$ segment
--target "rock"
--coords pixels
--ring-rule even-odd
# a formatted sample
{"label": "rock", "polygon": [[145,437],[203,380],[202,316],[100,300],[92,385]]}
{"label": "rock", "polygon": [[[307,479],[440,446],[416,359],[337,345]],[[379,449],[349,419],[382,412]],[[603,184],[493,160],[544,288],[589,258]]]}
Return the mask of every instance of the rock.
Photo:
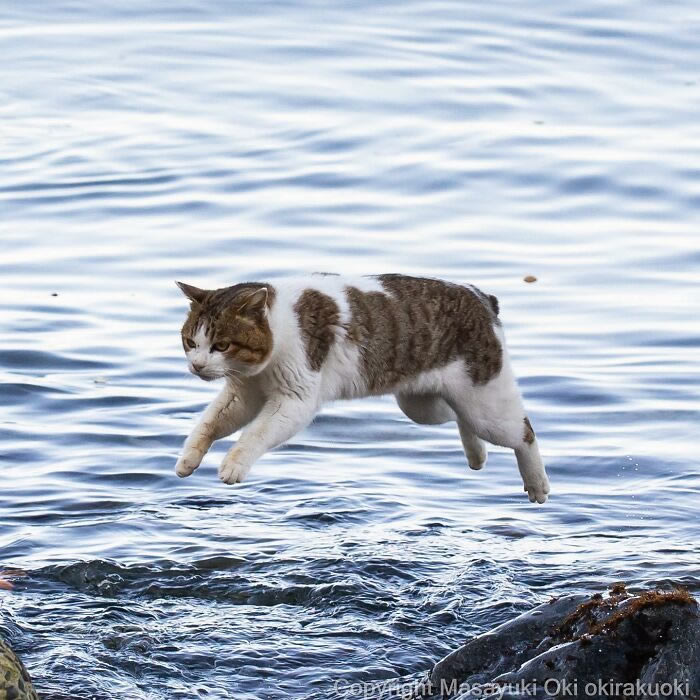
{"label": "rock", "polygon": [[0,639],[0,700],[38,700],[38,696],[33,686],[26,668],[7,643]]}
{"label": "rock", "polygon": [[615,584],[606,595],[571,595],[552,600],[484,634],[477,636],[436,664],[422,688],[424,697],[453,697],[462,700],[493,694],[500,698],[604,698],[617,697],[647,699],[652,696],[681,700],[700,697],[700,618],[697,601],[684,589],[630,594],[623,584]]}

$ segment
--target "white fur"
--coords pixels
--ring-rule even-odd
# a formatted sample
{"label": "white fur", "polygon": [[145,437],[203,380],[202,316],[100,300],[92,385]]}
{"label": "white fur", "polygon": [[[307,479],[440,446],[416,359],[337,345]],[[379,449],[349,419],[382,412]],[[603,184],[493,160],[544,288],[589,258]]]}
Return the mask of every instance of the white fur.
{"label": "white fur", "polygon": [[[214,441],[245,427],[236,445],[229,450],[219,470],[220,479],[229,484],[242,481],[256,460],[267,451],[285,442],[307,425],[326,401],[366,396],[369,392],[361,370],[359,347],[346,334],[351,314],[344,291],[349,284],[365,291],[386,292],[377,279],[314,275],[275,283],[276,297],[268,318],[273,338],[273,350],[264,365],[258,366],[254,374],[227,376],[225,385],[188,438],[176,467],[178,476],[187,477],[195,470]],[[514,449],[522,479],[530,501],[546,502],[549,485],[536,442],[524,442],[524,409],[506,350],[502,329],[496,325],[495,331],[503,346],[503,360],[501,372],[486,384],[473,385],[462,359],[420,374],[393,387],[399,406],[408,417],[419,423],[433,424],[456,421],[469,465],[472,469],[481,469],[487,460],[484,440]],[[311,287],[333,298],[340,309],[340,321],[336,329],[336,339],[319,373],[309,367],[294,305],[303,291]],[[195,338],[196,348],[187,352],[190,370],[197,374],[192,365],[200,365],[199,376],[208,379],[226,376],[226,367],[222,357],[208,346],[205,329],[201,329]]]}

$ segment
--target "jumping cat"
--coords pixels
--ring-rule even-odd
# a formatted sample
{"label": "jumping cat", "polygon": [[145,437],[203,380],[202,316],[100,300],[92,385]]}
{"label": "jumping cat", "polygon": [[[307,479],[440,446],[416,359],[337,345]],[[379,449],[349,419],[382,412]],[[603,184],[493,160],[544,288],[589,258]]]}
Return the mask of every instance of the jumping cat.
{"label": "jumping cat", "polygon": [[228,451],[219,469],[219,478],[228,485],[243,481],[256,460],[269,450],[284,443],[310,423],[325,401],[394,393],[401,410],[416,423],[435,424],[456,421],[470,468],[479,470],[488,458],[483,440],[513,449],[529,500],[544,504],[550,487],[532,427],[526,415],[506,351],[496,298],[468,285],[395,274],[350,278],[325,273],[271,284],[249,282],[209,291],[177,282],[192,305],[181,332],[190,372],[207,381],[224,378],[226,382],[186,441],[175,471],[181,478],[191,475],[215,441],[244,428],[238,442]]}

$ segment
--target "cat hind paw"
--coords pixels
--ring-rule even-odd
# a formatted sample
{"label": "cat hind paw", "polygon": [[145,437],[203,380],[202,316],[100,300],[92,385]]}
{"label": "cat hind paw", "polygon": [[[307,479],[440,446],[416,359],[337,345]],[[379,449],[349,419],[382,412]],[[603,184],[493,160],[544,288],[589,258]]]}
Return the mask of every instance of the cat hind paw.
{"label": "cat hind paw", "polygon": [[530,502],[536,502],[539,504],[544,504],[547,500],[547,496],[550,491],[550,486],[549,481],[546,475],[544,475],[540,478],[529,480],[525,485],[523,490],[527,492]]}
{"label": "cat hind paw", "polygon": [[481,470],[486,464],[488,455],[486,449],[482,446],[480,450],[471,452],[473,451],[468,452],[467,457],[469,467],[473,470]]}

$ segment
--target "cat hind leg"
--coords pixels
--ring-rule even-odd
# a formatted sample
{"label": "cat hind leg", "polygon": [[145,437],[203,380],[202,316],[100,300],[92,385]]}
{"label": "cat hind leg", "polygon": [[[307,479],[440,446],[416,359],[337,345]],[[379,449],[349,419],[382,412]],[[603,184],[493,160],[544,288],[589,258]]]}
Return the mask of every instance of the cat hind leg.
{"label": "cat hind leg", "polygon": [[546,502],[550,487],[535,435],[528,418],[520,405],[489,429],[489,439],[492,443],[508,447],[514,450],[518,468],[530,501],[542,504]]}
{"label": "cat hind leg", "polygon": [[451,393],[450,404],[457,415],[465,451],[469,449],[472,434],[493,444],[508,447],[514,450],[519,471],[530,502],[545,503],[550,486],[534,432],[524,409],[516,381],[507,366],[502,373],[486,385],[474,386],[466,376],[463,391]]}
{"label": "cat hind leg", "polygon": [[459,432],[470,469],[479,470],[485,466],[487,459],[487,452],[485,444],[464,421],[458,420]]}
{"label": "cat hind leg", "polygon": [[430,394],[417,394],[403,392],[395,394],[398,405],[405,415],[413,421],[420,424],[433,425],[441,424],[458,419],[456,415],[445,400],[438,395]]}
{"label": "cat hind leg", "polygon": [[423,394],[403,392],[396,394],[397,403],[406,416],[418,424],[434,425],[441,424],[451,421],[458,421],[460,435],[470,468],[477,470],[482,468],[486,462],[487,455],[484,443],[463,421],[459,421],[457,415],[444,398],[436,394]]}
{"label": "cat hind leg", "polygon": [[528,417],[524,414],[522,422],[521,432],[522,436],[520,444],[514,448],[519,470],[524,481],[524,489],[528,494],[530,502],[544,503],[551,488],[539,450],[535,434]]}

